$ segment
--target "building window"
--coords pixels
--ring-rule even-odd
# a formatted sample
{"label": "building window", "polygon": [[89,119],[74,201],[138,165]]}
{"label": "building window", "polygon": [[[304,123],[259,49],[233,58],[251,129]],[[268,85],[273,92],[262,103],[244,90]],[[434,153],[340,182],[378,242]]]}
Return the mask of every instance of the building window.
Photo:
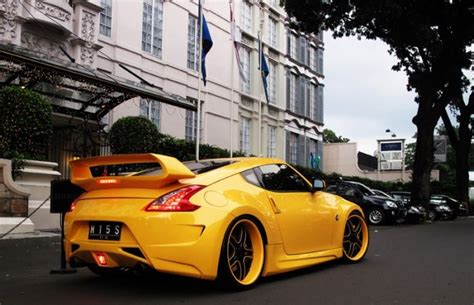
{"label": "building window", "polygon": [[[196,141],[197,135],[197,112],[195,111],[190,110],[186,110],[185,119],[185,140],[188,141]],[[200,120],[200,142],[202,139],[202,108],[200,108],[201,111],[199,116]],[[189,99],[192,103],[196,104],[197,100],[193,99]]]}
{"label": "building window", "polygon": [[316,71],[321,74],[325,73],[324,72],[323,65],[323,51],[322,49],[318,49],[317,54],[318,52],[318,66]]}
{"label": "building window", "polygon": [[[308,149],[307,158],[307,162],[306,166],[310,167],[308,168],[313,168],[311,161],[311,155],[313,159],[314,158],[317,158],[317,141],[313,139],[307,138],[308,142]],[[314,165],[316,165],[315,163]],[[314,161],[313,162],[314,164]]]}
{"label": "building window", "polygon": [[250,142],[250,120],[249,118],[245,118],[241,117],[240,145],[241,151],[246,155],[250,155],[251,151]]}
{"label": "building window", "polygon": [[317,89],[316,85],[311,83],[310,88],[310,102],[309,117],[313,120],[317,120]]}
{"label": "building window", "polygon": [[246,93],[250,93],[250,80],[251,76],[250,69],[250,50],[244,47],[240,49],[242,51],[240,55],[241,64],[243,72],[245,79],[241,78],[240,77],[241,83],[241,90]]}
{"label": "building window", "polygon": [[321,123],[325,122],[324,121],[324,93],[323,88],[322,86],[318,86],[317,89],[318,93],[317,98],[317,116],[316,120]]}
{"label": "building window", "polygon": [[298,162],[298,135],[294,133],[290,133],[289,148],[289,163],[293,164],[297,164]]}
{"label": "building window", "polygon": [[144,117],[148,119],[154,123],[158,129],[159,131],[160,127],[160,112],[161,104],[160,102],[146,99],[140,99],[140,116]]}
{"label": "building window", "polygon": [[268,41],[270,46],[277,47],[277,21],[274,19],[270,17],[269,16],[268,33]]}
{"label": "building window", "polygon": [[252,31],[252,6],[249,2],[244,0],[243,2],[242,0],[241,15],[241,21],[242,29],[247,32],[251,33]]}
{"label": "building window", "polygon": [[289,52],[290,58],[294,59],[295,61],[297,58],[297,37],[294,33],[290,32],[289,39],[290,39],[289,44]]}
{"label": "building window", "polygon": [[146,52],[150,53],[160,58],[162,57],[162,47],[163,25],[163,5],[162,0],[144,0],[143,5],[143,11],[142,34],[142,50]]}
{"label": "building window", "polygon": [[103,10],[100,14],[100,34],[104,35],[111,38],[112,15],[112,0],[101,0],[101,6]]}
{"label": "building window", "polygon": [[315,47],[311,46],[310,51],[310,69],[314,70],[312,71],[317,71],[318,66],[317,53],[317,49]]}
{"label": "building window", "polygon": [[290,72],[287,72],[290,74],[289,79],[289,110],[293,112],[296,112],[296,90],[297,80],[296,75]]}
{"label": "building window", "polygon": [[276,83],[277,77],[276,79],[277,71],[277,65],[274,63],[270,61],[269,63],[268,88],[269,102],[272,104],[276,104]]}
{"label": "building window", "polygon": [[199,46],[198,41],[198,20],[195,16],[189,15],[188,18],[188,46],[187,67],[189,68],[197,71],[198,69],[198,50]]}
{"label": "building window", "polygon": [[268,126],[268,136],[267,155],[269,157],[275,157],[276,155],[276,127],[274,126]]}

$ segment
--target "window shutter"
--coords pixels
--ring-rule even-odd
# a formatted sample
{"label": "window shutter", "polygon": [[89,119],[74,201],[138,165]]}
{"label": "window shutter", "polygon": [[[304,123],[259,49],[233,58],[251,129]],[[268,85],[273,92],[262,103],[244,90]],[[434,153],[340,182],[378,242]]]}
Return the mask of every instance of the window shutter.
{"label": "window shutter", "polygon": [[291,33],[290,29],[287,29],[287,54],[291,59]]}
{"label": "window shutter", "polygon": [[323,88],[322,86],[318,86],[318,100],[317,98],[318,104],[317,102],[318,110],[318,122],[323,123],[323,104],[324,106],[323,97],[324,99],[323,92]]}
{"label": "window shutter", "polygon": [[306,103],[305,116],[311,119],[311,113],[309,112],[311,108],[310,109],[311,99],[311,81],[308,79],[306,79]]}
{"label": "window shutter", "polygon": [[290,133],[287,129],[285,132],[286,140],[285,154],[285,158],[286,162],[289,162],[290,160]]}
{"label": "window shutter", "polygon": [[323,167],[322,168],[323,156],[323,145],[322,141],[317,141],[316,144],[316,155],[319,156],[320,156],[319,170],[322,171]]}
{"label": "window shutter", "polygon": [[300,110],[300,114],[304,116],[306,112],[306,102],[307,96],[306,92],[307,80],[304,76],[300,79],[302,80],[301,85],[301,97],[300,106],[301,104]]}
{"label": "window shutter", "polygon": [[297,150],[297,164],[301,166],[304,166],[305,164],[304,156],[305,152],[305,137],[301,135],[298,135],[297,142],[298,145]]}
{"label": "window shutter", "polygon": [[311,168],[310,159],[310,152],[311,154],[310,147],[311,147],[310,142],[313,141],[309,138],[305,138],[306,143],[305,148],[305,166],[309,168]]}
{"label": "window shutter", "polygon": [[296,81],[295,82],[295,111],[296,113],[300,113],[300,101],[299,103],[301,96],[300,84],[301,82],[301,77],[297,76],[295,76]]}
{"label": "window shutter", "polygon": [[286,69],[286,109],[289,110],[290,110],[290,81],[291,81],[290,77],[291,77],[290,73],[291,73],[289,69]]}

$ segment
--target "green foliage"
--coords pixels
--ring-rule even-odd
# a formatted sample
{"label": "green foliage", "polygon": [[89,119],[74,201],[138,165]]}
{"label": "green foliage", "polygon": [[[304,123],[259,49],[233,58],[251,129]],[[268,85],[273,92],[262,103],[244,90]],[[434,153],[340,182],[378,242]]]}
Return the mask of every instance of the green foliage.
{"label": "green foliage", "polygon": [[416,142],[412,142],[414,143],[409,143],[405,145],[405,163],[406,169],[412,169],[413,167],[415,156],[416,146]]}
{"label": "green foliage", "polygon": [[418,198],[424,203],[428,202],[430,184],[429,175],[433,165],[432,138],[435,126],[448,104],[454,104],[467,88],[469,81],[462,71],[471,67],[471,54],[467,49],[474,41],[473,0],[446,1],[442,0],[370,0],[360,1],[332,0],[282,0],[293,26],[308,33],[318,33],[321,29],[332,30],[334,37],[355,36],[381,40],[389,46],[389,53],[396,56],[397,62],[392,68],[396,71],[404,71],[408,77],[407,89],[416,91],[417,95],[415,100],[418,104],[418,111],[412,122],[417,126],[418,135],[416,159],[413,166],[414,198]]}
{"label": "green foliage", "polygon": [[155,125],[149,120],[143,117],[135,117],[131,116],[129,117],[125,117],[118,120],[112,125],[110,132],[110,143],[113,154],[144,153],[153,152],[156,148],[159,133]]}
{"label": "green foliage", "polygon": [[346,143],[350,141],[350,139],[342,137],[343,136],[337,136],[334,131],[333,131],[329,129],[324,129],[323,132],[323,139],[324,143]]}
{"label": "green foliage", "polygon": [[[195,142],[186,141],[182,139],[178,139],[171,136],[159,133],[155,125],[149,120],[143,117],[125,117],[114,123],[110,131],[110,140],[113,154],[142,153],[155,153],[172,156],[182,161],[195,160]],[[200,144],[200,159],[215,158],[227,158],[230,154],[228,150],[211,145],[205,144]],[[233,152],[235,157],[243,156],[242,152]]]}
{"label": "green foliage", "polygon": [[0,157],[12,159],[14,169],[18,169],[21,164],[21,159],[37,159],[42,160],[46,159],[53,128],[52,123],[52,106],[44,97],[30,90],[17,87],[5,87],[0,90]]}

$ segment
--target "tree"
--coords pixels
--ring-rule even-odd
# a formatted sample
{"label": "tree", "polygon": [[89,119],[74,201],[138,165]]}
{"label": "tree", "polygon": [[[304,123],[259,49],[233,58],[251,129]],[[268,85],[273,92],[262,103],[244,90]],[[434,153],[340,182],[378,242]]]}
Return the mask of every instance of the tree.
{"label": "tree", "polygon": [[471,129],[469,126],[471,116],[474,112],[474,92],[471,92],[467,106],[462,96],[455,98],[452,109],[460,126],[454,127],[446,111],[442,112],[443,127],[438,129],[439,133],[448,136],[450,144],[455,154],[455,162],[454,166],[455,170],[455,174],[456,196],[458,200],[465,202],[469,202],[469,180],[470,156],[470,151],[472,146],[471,141],[472,136]]}
{"label": "tree", "polygon": [[405,151],[404,162],[407,170],[408,169],[412,169],[413,167],[414,159],[416,148],[416,144],[414,141],[413,143],[409,143],[405,145]]}
{"label": "tree", "polygon": [[7,86],[0,89],[0,158],[12,159],[12,174],[15,179],[20,174],[19,171],[23,166],[23,159],[45,160],[47,158],[48,150],[53,131],[52,116],[52,106],[45,97],[25,88]]}
{"label": "tree", "polygon": [[404,70],[408,77],[407,90],[414,90],[417,94],[415,101],[418,105],[418,110],[412,121],[417,127],[417,138],[414,164],[412,202],[419,202],[428,207],[430,195],[430,176],[433,165],[434,140],[433,133],[442,113],[453,98],[460,95],[468,84],[462,70],[470,66],[470,54],[466,48],[474,42],[473,0],[347,0],[283,0],[285,7],[295,26],[306,32],[317,33],[321,27],[333,31],[335,37],[355,35],[369,39],[379,39],[389,45],[389,53],[396,56],[399,62],[392,68],[397,71]]}
{"label": "tree", "polygon": [[154,152],[158,142],[159,134],[157,127],[149,120],[147,118],[135,116],[128,116],[130,117],[125,117],[118,120],[112,125],[110,132],[110,143],[112,151],[115,154],[144,153],[150,153]]}
{"label": "tree", "polygon": [[323,139],[324,143],[346,143],[350,141],[350,139],[339,136],[336,135],[335,132],[329,129],[324,129],[323,132]]}

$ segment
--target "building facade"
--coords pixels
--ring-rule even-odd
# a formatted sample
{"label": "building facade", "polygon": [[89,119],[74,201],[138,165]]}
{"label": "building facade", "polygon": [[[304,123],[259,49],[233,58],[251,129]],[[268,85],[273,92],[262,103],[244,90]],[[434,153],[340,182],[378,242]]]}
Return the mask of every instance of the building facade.
{"label": "building facade", "polygon": [[[241,0],[232,4],[227,1],[206,1],[204,7],[204,12],[214,44],[206,59],[207,85],[202,87],[201,138],[202,142],[229,149],[232,141],[232,149],[242,151],[248,155],[258,155],[282,158],[292,163],[309,166],[310,155],[321,155],[323,116],[323,46],[322,35],[306,35],[288,28],[286,13],[276,0],[261,1]],[[129,73],[121,68],[119,64],[125,65],[143,78],[168,92],[175,94],[195,103],[198,98],[198,10],[197,1],[124,1],[102,0],[101,7],[99,42],[103,52],[98,54],[98,69],[122,77],[130,77]],[[109,125],[123,116],[140,115],[150,118],[163,133],[188,140],[195,140],[197,131],[197,113],[155,101],[136,98],[126,102],[113,109],[108,118]],[[236,63],[232,72],[231,63],[234,59],[229,16],[231,5],[241,38],[239,52],[241,72]],[[267,78],[269,102],[265,101],[258,64],[259,37],[262,37],[263,50],[268,62],[269,74]],[[133,20],[134,26],[124,20]]]}
{"label": "building facade", "polygon": [[[55,133],[49,159],[62,165],[60,172],[67,173],[67,163],[72,158],[89,156],[106,152],[92,148],[96,140],[90,131],[97,132],[124,116],[139,115],[149,118],[163,133],[191,141],[196,140],[198,120],[201,123],[200,142],[242,151],[247,155],[277,157],[299,165],[311,165],[310,157],[321,156],[323,116],[323,43],[321,35],[299,33],[289,28],[287,15],[277,0],[204,1],[204,12],[214,44],[206,59],[207,85],[201,87],[201,114],[197,114],[195,110],[198,101],[199,33],[197,0],[143,0],[131,1],[109,0],[6,0],[0,7],[0,18],[4,27],[0,34],[2,59],[14,61],[14,70],[10,64],[1,65],[2,84],[28,87],[49,97],[55,107]],[[265,98],[259,66],[259,39],[269,67],[267,79],[268,103]],[[239,65],[236,61],[231,36],[230,10],[232,6],[240,38]],[[38,75],[49,74],[41,81],[27,73],[22,58],[16,57],[20,50],[28,59],[28,64],[38,70]]]}

